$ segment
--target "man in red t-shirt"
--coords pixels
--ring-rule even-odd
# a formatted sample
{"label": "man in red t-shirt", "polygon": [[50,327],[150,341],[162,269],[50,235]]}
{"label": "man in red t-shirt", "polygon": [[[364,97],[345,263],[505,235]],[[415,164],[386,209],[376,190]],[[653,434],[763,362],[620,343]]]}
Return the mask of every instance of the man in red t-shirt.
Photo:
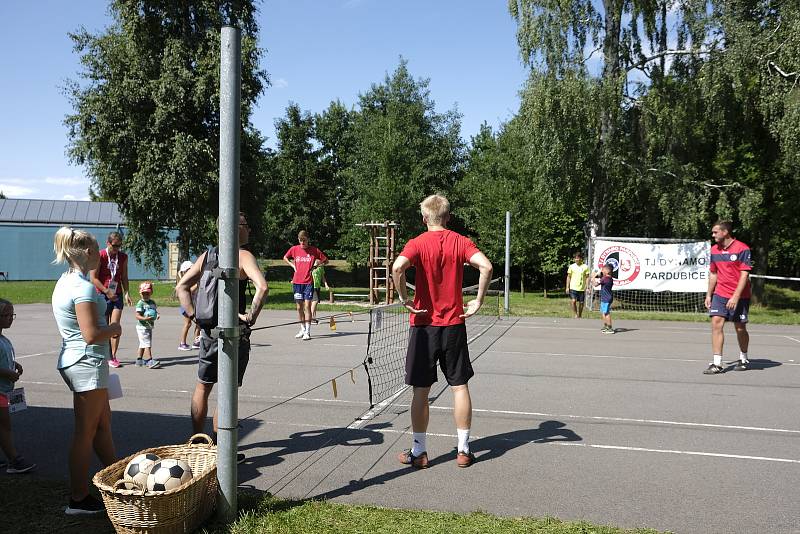
{"label": "man in red t-shirt", "polygon": [[749,273],[752,268],[751,252],[748,246],[735,238],[732,234],[732,223],[728,221],[721,221],[712,226],[712,233],[715,243],[711,248],[710,271],[708,290],[705,303],[711,317],[713,361],[703,373],[708,374],[718,374],[724,372],[722,365],[722,357],[724,338],[723,328],[726,321],[733,321],[740,350],[740,358],[734,369],[740,371],[747,370],[750,363],[747,356],[749,337],[746,327],[751,293]]}
{"label": "man in red t-shirt", "polygon": [[[409,310],[411,326],[406,361],[406,384],[413,386],[411,413],[413,437],[412,448],[399,453],[399,462],[418,468],[428,468],[426,434],[429,418],[429,393],[431,385],[438,380],[436,368],[437,362],[454,394],[454,415],[458,436],[456,461],[459,467],[469,467],[475,460],[468,443],[473,408],[467,382],[474,374],[469,357],[464,319],[480,310],[492,273],[492,264],[471,240],[447,229],[450,212],[449,200],[439,195],[431,195],[420,204],[423,221],[428,231],[408,242],[393,264],[392,275],[401,303]],[[481,271],[477,298],[464,306],[462,295],[463,266],[466,262]],[[414,266],[416,287],[413,301],[407,298],[405,271]]]}
{"label": "man in red t-shirt", "polygon": [[300,330],[294,337],[310,340],[310,331],[312,319],[311,304],[313,297],[313,281],[311,273],[315,267],[327,264],[328,258],[321,250],[309,244],[309,237],[307,231],[303,230],[298,233],[299,244],[291,247],[284,256],[283,260],[294,269],[292,280],[293,292],[300,323]]}
{"label": "man in red t-shirt", "polygon": [[[103,295],[106,302],[106,320],[108,324],[120,322],[124,304],[123,297],[128,306],[134,305],[129,294],[128,265],[128,256],[122,250],[123,235],[117,231],[113,231],[108,234],[106,248],[100,251],[100,261],[96,270],[90,271],[90,279],[99,293]],[[116,368],[121,365],[117,358],[120,336],[110,338],[111,358],[109,365]]]}

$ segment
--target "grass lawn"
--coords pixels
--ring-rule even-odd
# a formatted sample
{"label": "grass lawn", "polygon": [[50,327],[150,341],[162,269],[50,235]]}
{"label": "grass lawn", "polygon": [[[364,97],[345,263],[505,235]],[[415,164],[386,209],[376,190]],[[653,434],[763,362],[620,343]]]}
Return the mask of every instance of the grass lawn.
{"label": "grass lawn", "polygon": [[[232,526],[211,522],[200,532],[217,533],[237,533],[301,534],[329,532],[344,533],[396,534],[419,533],[507,534],[514,533],[578,534],[657,534],[656,530],[646,529],[626,530],[608,526],[598,526],[583,522],[564,522],[551,518],[502,518],[483,513],[459,514],[411,510],[397,510],[374,507],[339,504],[323,501],[287,501],[249,490],[239,492],[240,518]],[[0,492],[3,496],[3,534],[59,532],[65,534],[102,534],[115,532],[107,517],[87,518],[67,517],[63,512],[68,496],[66,482],[41,479],[34,476],[14,476],[0,474]]]}

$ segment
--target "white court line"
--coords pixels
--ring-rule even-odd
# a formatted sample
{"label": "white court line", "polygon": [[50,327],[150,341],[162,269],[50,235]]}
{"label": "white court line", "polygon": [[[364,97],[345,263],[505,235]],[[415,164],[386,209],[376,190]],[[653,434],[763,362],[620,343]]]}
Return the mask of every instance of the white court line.
{"label": "white court line", "polygon": [[[486,353],[517,355],[546,356],[579,357],[605,359],[640,360],[646,360],[670,362],[689,362],[693,363],[702,362],[707,363],[709,358],[701,359],[687,359],[659,357],[627,356],[611,355],[587,354],[560,353],[544,352],[509,351],[490,350]],[[796,366],[800,366],[800,363],[788,363],[792,360],[788,362],[780,362],[781,365]],[[731,361],[730,363],[735,363],[735,361]]]}
{"label": "white court line", "polygon": [[19,360],[38,356],[56,354],[60,352],[60,350],[54,350],[56,351],[51,351],[38,353],[30,354],[19,356],[15,356],[15,360]]}
{"label": "white court line", "polygon": [[[558,326],[549,325],[517,324],[513,328],[542,329],[573,330],[590,332],[597,330],[593,327],[580,327]],[[711,328],[688,328],[666,327],[650,327],[645,330],[652,331],[680,333],[693,332],[708,334]],[[762,337],[780,337],[778,338],[790,337],[783,334],[764,333],[757,330],[748,329],[751,336]]]}
{"label": "white court line", "polygon": [[[642,452],[711,457],[729,459],[738,459],[784,463],[800,464],[800,460],[795,459],[755,456],[682,450],[666,449],[660,449],[637,447],[558,441],[519,440],[507,438],[498,438],[499,440],[520,443],[535,443],[539,445],[551,445],[589,448],[605,450],[615,450],[631,452]],[[263,421],[264,424],[279,426],[280,425],[305,428],[321,426],[305,423],[294,423],[271,421]],[[368,429],[371,431],[383,434],[410,434],[409,430],[379,429]],[[459,436],[453,434],[427,432],[427,436],[455,439]],[[472,436],[472,440],[492,438],[492,436]],[[480,455],[477,460],[480,461]]]}
{"label": "white court line", "polygon": [[[630,418],[599,416],[590,416],[570,414],[560,414],[507,410],[498,410],[473,408],[473,412],[497,415],[509,415],[533,417],[544,417],[550,419],[565,419],[639,423],[672,426],[679,426],[767,432],[795,434],[800,434],[800,430],[777,428],[691,422]],[[286,400],[290,399],[316,403],[358,405],[369,404],[364,401],[356,401],[340,399],[280,396],[276,395],[270,396],[247,394],[241,394],[240,397],[258,400]],[[390,399],[387,399],[362,416],[348,427],[352,429],[360,428],[366,422],[390,404]],[[159,389],[154,392],[179,393],[189,393],[188,390]],[[27,381],[28,384],[59,386],[64,384],[56,383]],[[447,407],[431,405],[430,410],[453,411],[453,407]],[[402,408],[410,408],[409,404],[398,404],[393,405]],[[124,388],[131,390],[154,391],[144,388]],[[391,399],[399,397],[406,390],[400,390]]]}
{"label": "white court line", "polygon": [[351,429],[358,429],[365,423],[373,419],[378,414],[382,412],[385,408],[406,391],[410,387],[406,385],[390,397],[379,403],[359,417],[346,428]]}
{"label": "white court line", "polygon": [[782,336],[798,343],[800,343],[800,340],[797,339],[790,336]]}

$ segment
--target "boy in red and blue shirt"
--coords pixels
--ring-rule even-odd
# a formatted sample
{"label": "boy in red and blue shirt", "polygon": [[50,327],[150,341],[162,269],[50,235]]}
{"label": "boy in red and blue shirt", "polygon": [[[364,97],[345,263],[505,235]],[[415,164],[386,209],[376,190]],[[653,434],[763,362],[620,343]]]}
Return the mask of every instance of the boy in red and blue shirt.
{"label": "boy in red and blue shirt", "polygon": [[746,328],[748,319],[751,290],[749,274],[752,268],[751,252],[748,246],[735,238],[732,234],[732,223],[728,221],[721,221],[712,226],[712,233],[715,243],[711,249],[709,284],[705,304],[711,318],[713,361],[703,373],[708,374],[718,374],[724,372],[722,365],[722,353],[724,341],[724,323],[731,320],[734,324],[740,349],[740,358],[734,369],[740,371],[747,370],[750,363],[747,356],[749,344],[749,334]]}
{"label": "boy in red and blue shirt", "polygon": [[299,244],[292,247],[284,255],[283,260],[293,268],[292,287],[301,327],[295,338],[309,340],[312,318],[311,303],[313,299],[314,291],[312,272],[315,267],[326,264],[328,260],[327,256],[319,249],[309,244],[309,237],[307,232],[304,230],[299,232],[298,237]]}

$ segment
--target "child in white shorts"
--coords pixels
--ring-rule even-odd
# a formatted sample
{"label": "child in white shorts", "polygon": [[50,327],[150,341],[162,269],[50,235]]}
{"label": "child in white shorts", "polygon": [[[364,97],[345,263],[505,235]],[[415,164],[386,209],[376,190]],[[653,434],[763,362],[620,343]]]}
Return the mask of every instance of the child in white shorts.
{"label": "child in white shorts", "polygon": [[151,299],[153,291],[152,283],[148,282],[142,282],[139,287],[139,291],[141,298],[136,305],[135,311],[137,322],[136,329],[139,341],[139,346],[136,364],[138,366],[145,366],[151,369],[160,367],[160,362],[152,357],[152,333],[155,321],[159,318],[156,303]]}

